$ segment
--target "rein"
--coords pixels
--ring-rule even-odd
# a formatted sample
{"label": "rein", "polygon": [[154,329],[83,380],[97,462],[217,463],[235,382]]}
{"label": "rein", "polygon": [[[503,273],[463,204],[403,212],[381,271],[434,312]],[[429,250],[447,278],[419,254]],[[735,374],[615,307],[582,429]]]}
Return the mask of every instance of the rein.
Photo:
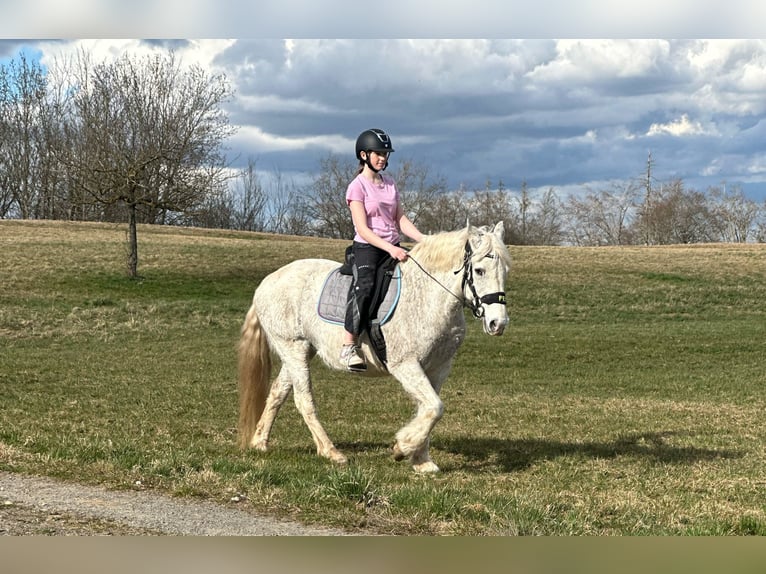
{"label": "rein", "polygon": [[[472,300],[457,295],[437,279],[429,272],[413,257],[409,254],[409,258],[430,278],[456,299],[465,307],[470,308],[473,315],[477,320],[484,316],[485,312],[483,305],[488,304],[501,303],[505,306],[506,300],[505,292],[497,292],[479,296],[476,291],[474,284],[473,267],[471,260],[473,252],[470,246],[470,242],[466,240],[464,258],[462,268],[455,270],[454,274],[459,273],[462,269],[463,273],[461,290],[464,292],[467,284],[473,296]],[[495,256],[490,253],[484,257],[494,258]]]}

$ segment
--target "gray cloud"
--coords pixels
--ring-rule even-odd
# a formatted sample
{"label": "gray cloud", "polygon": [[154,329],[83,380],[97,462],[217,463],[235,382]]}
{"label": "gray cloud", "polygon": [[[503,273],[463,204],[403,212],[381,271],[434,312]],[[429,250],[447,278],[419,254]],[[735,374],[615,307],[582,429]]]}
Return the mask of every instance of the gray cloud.
{"label": "gray cloud", "polygon": [[[570,186],[640,176],[651,150],[656,177],[681,178],[696,187],[739,182],[760,194],[766,173],[759,173],[760,122],[765,112],[762,87],[766,81],[766,46],[762,41],[628,40],[577,41],[531,40],[350,40],[242,41],[230,47],[216,59],[216,64],[229,71],[240,95],[230,111],[237,123],[258,126],[262,137],[252,151],[287,169],[310,169],[312,155],[338,151],[339,142],[345,140],[350,155],[356,134],[370,126],[382,127],[391,134],[401,156],[426,162],[433,171],[444,174],[453,187],[483,188],[488,178],[514,188],[523,180],[534,186]],[[278,145],[269,149],[268,139],[278,140]]]}
{"label": "gray cloud", "polygon": [[[657,179],[681,178],[691,187],[701,189],[722,183],[740,184],[756,198],[766,196],[766,160],[762,151],[766,127],[766,42],[759,40],[506,40],[502,39],[446,40],[245,39],[236,41],[158,40],[119,44],[119,50],[175,49],[186,61],[198,62],[228,76],[237,94],[227,108],[232,122],[241,128],[231,142],[232,154],[243,163],[250,157],[258,159],[260,168],[307,176],[315,172],[322,157],[329,153],[353,155],[354,137],[365,128],[380,127],[391,133],[397,152],[391,161],[410,159],[427,164],[431,173],[443,175],[451,187],[483,188],[488,179],[516,189],[524,180],[531,186],[573,189],[642,176],[650,151]],[[46,54],[66,49],[62,43],[38,44]],[[88,45],[110,54],[108,41]],[[0,43],[1,54],[17,45]]]}

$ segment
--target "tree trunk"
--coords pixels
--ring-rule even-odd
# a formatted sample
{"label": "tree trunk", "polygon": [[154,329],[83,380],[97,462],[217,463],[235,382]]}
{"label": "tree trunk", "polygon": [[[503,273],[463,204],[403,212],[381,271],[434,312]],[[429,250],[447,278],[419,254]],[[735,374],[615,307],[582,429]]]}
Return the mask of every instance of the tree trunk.
{"label": "tree trunk", "polygon": [[138,278],[137,267],[138,266],[137,239],[136,205],[132,203],[128,205],[129,218],[128,229],[128,255],[127,264],[129,277],[134,278]]}

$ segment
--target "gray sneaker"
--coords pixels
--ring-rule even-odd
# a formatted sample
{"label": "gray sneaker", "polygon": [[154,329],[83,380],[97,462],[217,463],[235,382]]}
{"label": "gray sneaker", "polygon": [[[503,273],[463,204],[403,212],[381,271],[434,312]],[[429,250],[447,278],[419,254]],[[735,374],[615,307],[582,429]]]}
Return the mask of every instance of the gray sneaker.
{"label": "gray sneaker", "polygon": [[343,345],[340,355],[340,360],[347,370],[353,372],[361,372],[366,371],[367,367],[366,361],[363,354],[358,346],[354,344],[349,344],[347,345]]}

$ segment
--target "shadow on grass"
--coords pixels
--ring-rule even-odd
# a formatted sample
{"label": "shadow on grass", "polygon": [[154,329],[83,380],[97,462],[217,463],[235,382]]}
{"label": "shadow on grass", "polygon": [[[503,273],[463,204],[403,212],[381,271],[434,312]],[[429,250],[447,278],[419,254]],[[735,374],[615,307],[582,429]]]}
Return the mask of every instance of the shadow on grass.
{"label": "shadow on grass", "polygon": [[432,442],[432,447],[463,457],[468,460],[470,468],[480,470],[485,467],[499,467],[506,472],[522,470],[541,460],[550,460],[564,456],[573,456],[609,459],[623,456],[654,459],[657,463],[678,464],[690,464],[699,461],[740,458],[744,454],[734,450],[707,449],[690,446],[675,446],[668,444],[667,439],[682,433],[668,431],[627,434],[607,442],[566,442],[538,439],[446,438],[441,438]]}

